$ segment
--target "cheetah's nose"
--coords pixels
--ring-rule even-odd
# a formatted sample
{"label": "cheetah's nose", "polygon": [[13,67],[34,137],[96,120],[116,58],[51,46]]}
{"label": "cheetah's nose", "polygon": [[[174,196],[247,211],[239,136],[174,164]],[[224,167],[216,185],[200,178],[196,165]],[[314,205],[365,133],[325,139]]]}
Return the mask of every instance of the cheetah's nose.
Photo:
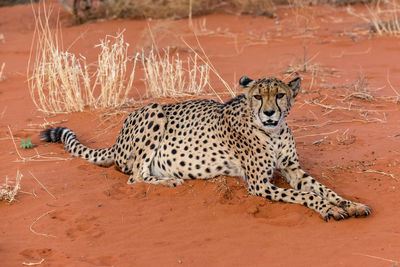
{"label": "cheetah's nose", "polygon": [[275,112],[275,110],[267,110],[263,112],[265,113],[264,114],[267,116],[272,116]]}

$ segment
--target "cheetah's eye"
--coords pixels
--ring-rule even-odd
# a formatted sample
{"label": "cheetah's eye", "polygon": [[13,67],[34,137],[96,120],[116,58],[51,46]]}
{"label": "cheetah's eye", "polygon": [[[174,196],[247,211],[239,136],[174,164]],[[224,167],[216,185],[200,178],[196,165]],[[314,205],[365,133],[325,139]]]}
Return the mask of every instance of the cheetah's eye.
{"label": "cheetah's eye", "polygon": [[279,93],[275,96],[279,99],[280,99],[284,97],[286,95],[283,93]]}
{"label": "cheetah's eye", "polygon": [[262,96],[260,95],[254,95],[254,98],[257,100],[261,100],[262,98]]}

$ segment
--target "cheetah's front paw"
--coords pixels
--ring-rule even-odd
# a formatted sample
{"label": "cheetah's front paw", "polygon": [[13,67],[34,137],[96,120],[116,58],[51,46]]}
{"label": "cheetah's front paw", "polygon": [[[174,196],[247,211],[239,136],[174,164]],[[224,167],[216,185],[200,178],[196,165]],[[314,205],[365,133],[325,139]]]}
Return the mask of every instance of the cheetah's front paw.
{"label": "cheetah's front paw", "polygon": [[359,217],[363,217],[368,216],[371,212],[371,211],[370,207],[364,204],[348,201],[343,201],[339,206],[347,212],[349,216]]}
{"label": "cheetah's front paw", "polygon": [[348,213],[343,209],[339,207],[332,205],[330,205],[321,211],[320,213],[322,217],[325,221],[329,221],[331,216],[336,220],[340,220],[345,219],[348,217]]}

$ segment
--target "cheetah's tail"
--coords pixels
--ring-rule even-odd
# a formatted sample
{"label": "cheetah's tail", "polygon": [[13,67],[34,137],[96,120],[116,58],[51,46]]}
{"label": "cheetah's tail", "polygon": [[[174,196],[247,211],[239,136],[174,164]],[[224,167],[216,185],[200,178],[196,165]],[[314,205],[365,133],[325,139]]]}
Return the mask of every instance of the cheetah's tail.
{"label": "cheetah's tail", "polygon": [[88,161],[97,165],[106,167],[111,166],[114,162],[114,146],[109,148],[101,149],[92,149],[85,146],[80,143],[73,131],[67,128],[63,127],[57,127],[44,130],[40,134],[40,140],[50,142],[63,143],[66,150],[75,157],[79,157],[83,158]]}

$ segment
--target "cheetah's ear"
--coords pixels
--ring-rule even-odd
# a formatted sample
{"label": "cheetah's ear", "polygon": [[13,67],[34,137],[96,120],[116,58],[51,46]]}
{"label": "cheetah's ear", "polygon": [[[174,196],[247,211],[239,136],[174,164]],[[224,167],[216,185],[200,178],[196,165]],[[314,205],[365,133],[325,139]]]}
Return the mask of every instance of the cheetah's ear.
{"label": "cheetah's ear", "polygon": [[293,98],[296,97],[300,89],[301,80],[300,77],[298,77],[287,83],[287,85],[292,89],[293,93]]}
{"label": "cheetah's ear", "polygon": [[242,88],[246,88],[250,86],[254,81],[246,76],[244,76],[240,78],[239,83]]}

